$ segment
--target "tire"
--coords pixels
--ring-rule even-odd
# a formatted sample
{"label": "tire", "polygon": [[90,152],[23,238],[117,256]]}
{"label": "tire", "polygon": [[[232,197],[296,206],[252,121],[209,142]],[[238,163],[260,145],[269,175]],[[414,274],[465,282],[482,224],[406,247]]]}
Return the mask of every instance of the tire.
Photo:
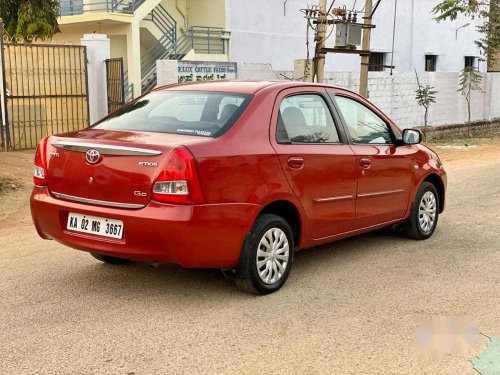
{"label": "tire", "polygon": [[401,227],[403,234],[410,238],[418,240],[426,240],[432,236],[436,228],[439,217],[439,195],[434,185],[428,182],[423,182],[419,188],[412,206],[409,219]]}
{"label": "tire", "polygon": [[102,262],[109,264],[117,265],[130,263],[131,262],[129,259],[121,258],[92,253],[90,253],[94,258]]}
{"label": "tire", "polygon": [[236,279],[236,284],[238,288],[249,293],[265,295],[275,292],[283,286],[287,279],[291,271],[294,253],[294,247],[292,231],[290,226],[284,219],[279,216],[271,214],[262,214],[255,222],[246,245],[244,256],[246,256],[245,263],[244,278]]}

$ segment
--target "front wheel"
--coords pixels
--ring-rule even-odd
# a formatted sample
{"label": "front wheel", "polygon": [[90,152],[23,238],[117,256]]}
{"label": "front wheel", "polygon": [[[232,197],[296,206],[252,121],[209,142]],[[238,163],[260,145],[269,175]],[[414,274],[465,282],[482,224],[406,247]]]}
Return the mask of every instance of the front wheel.
{"label": "front wheel", "polygon": [[294,251],[294,247],[292,231],[289,224],[282,218],[276,215],[268,214],[263,214],[256,221],[251,231],[244,256],[246,256],[246,270],[244,279],[236,279],[236,283],[239,288],[245,291],[256,294],[268,294],[279,290],[284,284],[290,273],[292,266]]}
{"label": "front wheel", "polygon": [[423,182],[418,191],[415,198],[408,221],[402,225],[403,233],[412,239],[423,240],[430,238],[434,232],[438,223],[439,213],[439,196],[434,185],[428,182]]}

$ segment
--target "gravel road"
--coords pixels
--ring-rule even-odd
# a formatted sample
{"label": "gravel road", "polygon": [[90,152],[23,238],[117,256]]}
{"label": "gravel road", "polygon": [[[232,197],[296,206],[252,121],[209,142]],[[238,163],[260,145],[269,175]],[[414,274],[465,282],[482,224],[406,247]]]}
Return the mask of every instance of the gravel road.
{"label": "gravel road", "polygon": [[382,231],[346,240],[297,254],[294,269],[285,287],[278,293],[263,297],[243,294],[216,270],[190,270],[171,265],[154,268],[144,264],[113,266],[102,264],[84,253],[38,238],[32,225],[28,207],[29,184],[32,155],[25,153],[0,154],[0,178],[10,178],[0,192],[0,374],[143,374],[248,373],[429,374],[476,374],[469,359],[486,349],[488,340],[482,335],[470,354],[450,354],[439,360],[421,357],[415,339],[417,322],[422,318],[442,317],[466,317],[476,324],[484,335],[500,337],[500,242],[498,226],[500,221],[500,153],[497,145],[474,150],[442,151],[449,176],[449,195],[446,210],[433,237],[426,242],[416,242]]}

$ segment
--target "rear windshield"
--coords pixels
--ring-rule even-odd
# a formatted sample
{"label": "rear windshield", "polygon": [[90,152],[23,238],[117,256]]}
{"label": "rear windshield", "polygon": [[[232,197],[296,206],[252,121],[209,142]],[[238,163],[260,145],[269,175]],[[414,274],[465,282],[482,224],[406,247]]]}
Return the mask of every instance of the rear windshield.
{"label": "rear windshield", "polygon": [[123,130],[157,132],[210,137],[215,137],[223,133],[231,127],[251,101],[253,96],[229,93],[196,92],[164,91],[150,93],[136,101],[121,108],[94,126],[97,129]]}

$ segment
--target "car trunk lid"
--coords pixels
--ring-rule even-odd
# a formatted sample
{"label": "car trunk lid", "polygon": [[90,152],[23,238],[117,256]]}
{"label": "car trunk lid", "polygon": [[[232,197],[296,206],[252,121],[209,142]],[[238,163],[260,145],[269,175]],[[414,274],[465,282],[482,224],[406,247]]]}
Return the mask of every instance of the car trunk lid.
{"label": "car trunk lid", "polygon": [[152,185],[159,174],[170,152],[177,146],[206,141],[204,137],[184,136],[168,134],[122,131],[113,131],[88,129],[80,132],[51,137],[47,145],[48,174],[47,183],[50,192],[58,198],[90,204],[131,209],[138,209],[150,203]]}

